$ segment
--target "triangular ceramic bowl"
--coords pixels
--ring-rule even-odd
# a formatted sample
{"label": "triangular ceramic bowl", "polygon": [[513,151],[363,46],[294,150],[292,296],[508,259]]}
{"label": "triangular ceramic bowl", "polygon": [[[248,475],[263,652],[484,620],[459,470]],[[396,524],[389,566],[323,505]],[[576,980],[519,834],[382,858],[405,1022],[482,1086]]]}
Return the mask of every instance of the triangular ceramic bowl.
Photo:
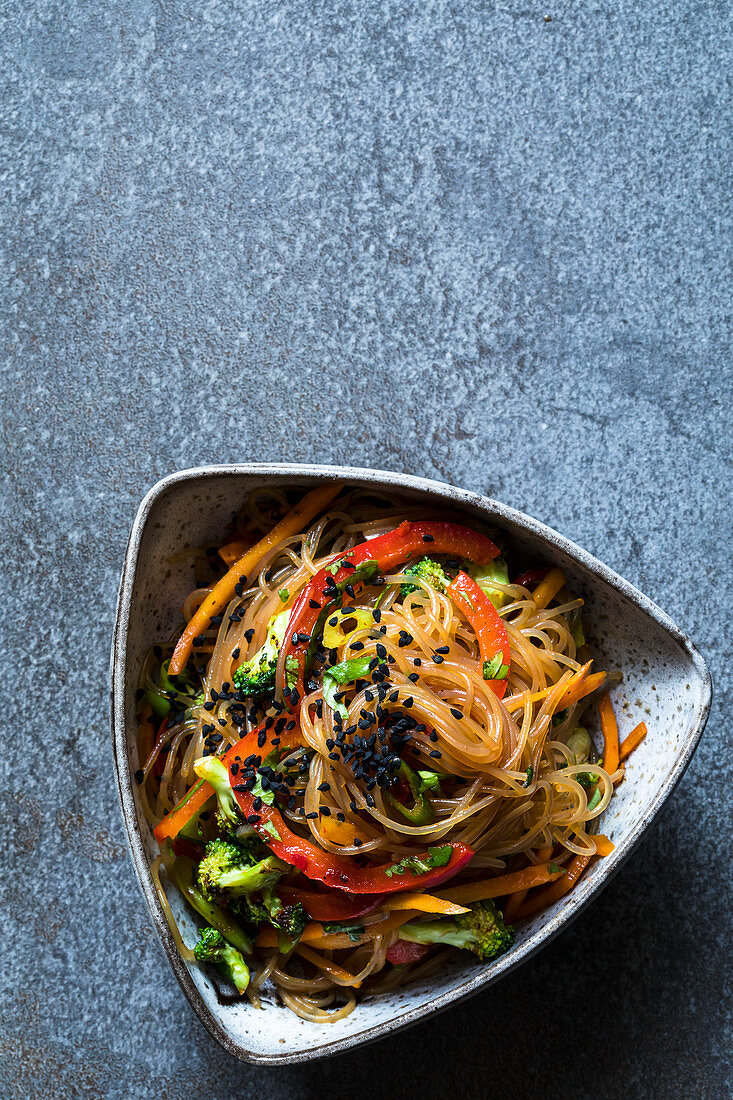
{"label": "triangular ceramic bowl", "polygon": [[[154,923],[174,971],[197,1015],[212,1035],[232,1054],[245,1061],[275,1064],[313,1059],[364,1043],[411,1024],[489,985],[524,961],[567,925],[612,877],[637,844],[684,772],[703,730],[711,698],[710,676],[703,660],[687,636],[656,605],[595,558],[543,524],[497,502],[457,488],[416,477],[355,468],[260,464],[196,468],[176,473],[159,482],[144,498],[133,525],[122,574],[113,647],[112,702],[113,740],[119,790],[134,866]],[[142,657],[152,642],[167,636],[177,623],[183,598],[192,586],[190,566],[166,564],[166,559],[185,545],[204,545],[220,537],[251,488],[265,485],[313,487],[316,483],[335,479],[397,491],[412,499],[487,520],[532,557],[562,566],[574,591],[584,595],[598,667],[624,670],[624,683],[613,692],[623,732],[644,718],[650,733],[629,761],[626,775],[603,818],[603,829],[617,845],[611,856],[596,863],[574,892],[522,928],[513,951],[485,965],[470,957],[458,958],[430,981],[362,1002],[348,1018],[329,1025],[306,1023],[268,997],[262,1012],[243,1002],[222,998],[207,974],[181,959],[165,919],[148,869],[157,848],[140,812],[134,774],[139,765],[136,752],[135,694]],[[195,942],[195,922],[173,888],[168,897],[187,943]]]}

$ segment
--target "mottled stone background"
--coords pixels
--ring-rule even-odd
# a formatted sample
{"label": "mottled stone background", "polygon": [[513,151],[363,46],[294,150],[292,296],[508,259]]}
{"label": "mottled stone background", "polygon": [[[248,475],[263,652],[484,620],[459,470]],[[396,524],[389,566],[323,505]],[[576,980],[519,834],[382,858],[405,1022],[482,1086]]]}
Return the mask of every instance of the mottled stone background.
{"label": "mottled stone background", "polygon": [[[727,0],[481,2],[468,0],[117,1],[5,2],[0,9],[0,139],[3,426],[3,611],[0,636],[5,692],[0,798],[3,833],[0,1095],[14,1097],[206,1098],[425,1097],[720,1097],[730,1094],[730,633],[731,329],[730,318],[731,20]],[[118,574],[132,516],[146,488],[175,467],[250,459],[337,461],[419,473],[492,494],[558,527],[642,588],[690,631],[713,667],[716,698],[707,733],[681,788],[638,854],[573,928],[512,977],[460,1007],[377,1046],[309,1066],[269,1070],[236,1064],[209,1038],[190,1011],[150,930],[127,856],[113,779],[108,727],[108,657]]]}

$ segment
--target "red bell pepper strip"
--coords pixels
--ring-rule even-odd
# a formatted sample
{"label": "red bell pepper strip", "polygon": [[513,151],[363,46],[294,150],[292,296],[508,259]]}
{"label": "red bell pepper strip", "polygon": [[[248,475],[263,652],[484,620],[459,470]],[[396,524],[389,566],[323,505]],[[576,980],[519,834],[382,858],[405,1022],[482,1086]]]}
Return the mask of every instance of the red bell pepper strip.
{"label": "red bell pepper strip", "polygon": [[[422,521],[405,521],[392,531],[359,544],[316,573],[299,595],[290,614],[283,647],[285,661],[294,656],[299,666],[294,698],[290,692],[289,703],[294,709],[304,694],[304,683],[309,654],[313,648],[313,637],[320,619],[324,618],[351,579],[360,584],[359,568],[371,563],[383,573],[408,560],[415,554],[449,554],[482,565],[498,556],[499,550],[489,538],[463,526],[446,522]],[[280,687],[288,701],[285,684],[281,682]]]}
{"label": "red bell pepper strip", "polygon": [[429,945],[414,943],[398,939],[386,952],[386,960],[394,965],[403,965],[421,960],[429,950]]}
{"label": "red bell pepper strip", "polygon": [[[322,881],[328,886],[354,894],[394,893],[403,890],[433,887],[453,876],[469,862],[474,854],[472,849],[460,843],[442,845],[425,853],[417,853],[413,860],[424,860],[425,870],[411,871],[404,860],[399,863],[358,867],[350,859],[336,856],[294,833],[286,824],[279,810],[275,806],[263,805],[255,812],[252,792],[239,789],[245,785],[238,782],[236,773],[232,776],[230,768],[230,781],[239,807],[262,839],[276,856],[300,871],[309,879]],[[446,864],[430,866],[432,853],[443,852],[447,847],[451,851]]]}
{"label": "red bell pepper strip", "polygon": [[[475,631],[478,641],[482,661],[489,662],[500,652],[502,656],[502,664],[509,668],[511,663],[511,653],[509,640],[505,624],[491,601],[476,582],[462,570],[448,587],[447,592],[463,613]],[[499,699],[504,697],[507,685],[507,677],[489,680],[489,685]]]}
{"label": "red bell pepper strip", "polygon": [[371,895],[367,894],[352,898],[343,893],[331,891],[320,893],[303,890],[295,887],[283,885],[278,887],[278,896],[287,904],[301,903],[311,919],[319,921],[347,921],[363,916],[375,910],[382,902],[384,894]]}
{"label": "red bell pepper strip", "polygon": [[[204,780],[199,780],[153,830],[156,838],[160,843],[167,838],[175,838],[188,821],[200,810],[214,793],[212,786]],[[281,748],[293,748],[302,743],[302,738],[298,727],[288,731],[283,730],[278,736],[271,725],[268,729],[264,723],[248,733],[234,745],[229,748],[221,759],[229,765],[237,757],[243,758],[256,753],[264,758],[272,749],[271,738],[279,736]],[[267,738],[264,746],[260,748],[258,744],[259,737],[264,732]]]}

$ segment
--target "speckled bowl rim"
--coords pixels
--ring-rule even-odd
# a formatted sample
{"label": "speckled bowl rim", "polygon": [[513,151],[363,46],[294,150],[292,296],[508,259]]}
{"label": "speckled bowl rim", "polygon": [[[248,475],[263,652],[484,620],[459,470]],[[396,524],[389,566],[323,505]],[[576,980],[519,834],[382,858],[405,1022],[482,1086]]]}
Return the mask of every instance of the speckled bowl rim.
{"label": "speckled bowl rim", "polygon": [[[407,474],[353,467],[280,463],[209,465],[177,471],[158,481],[143,498],[133,523],[121,575],[112,648],[111,687],[112,740],[118,791],[134,868],[153,921],[174,972],[192,1008],[211,1035],[232,1055],[245,1062],[267,1065],[281,1065],[313,1060],[371,1042],[438,1012],[488,986],[531,957],[561,931],[607,885],[636,846],[683,775],[705,727],[712,696],[711,677],[705,661],[689,637],[654,602],[589,553],[538,520],[490,498],[443,483]],[[136,811],[127,747],[125,709],[126,651],[134,582],[142,534],[152,509],[169,490],[182,483],[215,478],[244,476],[261,478],[290,476],[301,481],[345,480],[440,495],[449,505],[479,508],[509,522],[546,541],[581,564],[653,619],[688,655],[698,682],[698,703],[689,732],[676,759],[641,820],[605,860],[592,882],[581,882],[558,913],[526,941],[500,959],[486,972],[479,972],[430,1001],[357,1033],[304,1050],[268,1054],[250,1050],[235,1041],[204,1003],[176,947],[152,881]]]}

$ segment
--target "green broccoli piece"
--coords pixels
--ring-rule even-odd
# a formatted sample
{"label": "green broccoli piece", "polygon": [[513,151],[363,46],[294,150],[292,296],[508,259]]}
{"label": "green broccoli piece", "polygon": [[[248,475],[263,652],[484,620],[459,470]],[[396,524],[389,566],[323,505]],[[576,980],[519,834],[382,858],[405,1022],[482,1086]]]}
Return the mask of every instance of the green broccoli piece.
{"label": "green broccoli piece", "polygon": [[271,854],[258,861],[253,856],[252,847],[248,848],[228,840],[217,838],[207,844],[205,854],[198,867],[197,881],[202,894],[209,900],[227,902],[232,899],[261,891],[277,882],[287,866]]}
{"label": "green broccoli piece", "polygon": [[406,924],[399,929],[399,937],[412,942],[429,944],[442,943],[473,952],[482,960],[504,953],[511,947],[514,941],[513,929],[505,924],[500,913],[492,901],[479,902],[469,913],[448,919]]}
{"label": "green broccoli piece", "polygon": [[[409,575],[417,576],[442,593],[444,593],[451,582],[451,578],[446,573],[440,563],[428,557],[424,557],[404,568],[402,572]],[[419,588],[419,586],[406,582],[401,585],[400,592],[400,598],[402,599]]]}
{"label": "green broccoli piece", "polygon": [[304,930],[309,918],[302,904],[285,905],[275,892],[271,886],[262,891],[263,902],[271,923],[291,939],[299,939]]}
{"label": "green broccoli piece", "polygon": [[237,922],[224,909],[205,898],[194,882],[195,875],[193,862],[186,857],[178,857],[169,867],[168,872],[170,879],[195,911],[224,936],[227,941],[244,954],[251,954],[252,950],[251,940]]}
{"label": "green broccoli piece", "polygon": [[218,825],[223,832],[231,832],[244,824],[244,817],[239,808],[231,788],[228,769],[221,759],[215,756],[207,756],[194,762],[194,771],[199,778],[209,782],[214,789],[218,808],[216,817]]}
{"label": "green broccoli piece", "polygon": [[494,587],[495,583],[504,584],[509,584],[508,566],[502,554],[486,564],[481,566],[473,565],[469,566],[468,572],[491,600],[497,609],[510,602],[511,597]]}
{"label": "green broccoli piece", "polygon": [[283,610],[270,620],[265,643],[257,653],[234,671],[232,679],[237,690],[254,699],[274,694],[277,661],[290,614],[289,610]]}
{"label": "green broccoli piece", "polygon": [[276,893],[274,887],[264,887],[260,894],[252,894],[237,900],[235,904],[235,911],[240,919],[249,923],[271,925],[292,940],[299,940],[309,919],[302,904],[285,905]]}
{"label": "green broccoli piece", "polygon": [[249,969],[241,953],[235,948],[228,944],[220,932],[209,926],[205,926],[200,932],[200,937],[194,948],[194,956],[198,962],[207,963],[215,965],[225,977],[232,981],[240,994],[244,994],[248,986],[250,977]]}

